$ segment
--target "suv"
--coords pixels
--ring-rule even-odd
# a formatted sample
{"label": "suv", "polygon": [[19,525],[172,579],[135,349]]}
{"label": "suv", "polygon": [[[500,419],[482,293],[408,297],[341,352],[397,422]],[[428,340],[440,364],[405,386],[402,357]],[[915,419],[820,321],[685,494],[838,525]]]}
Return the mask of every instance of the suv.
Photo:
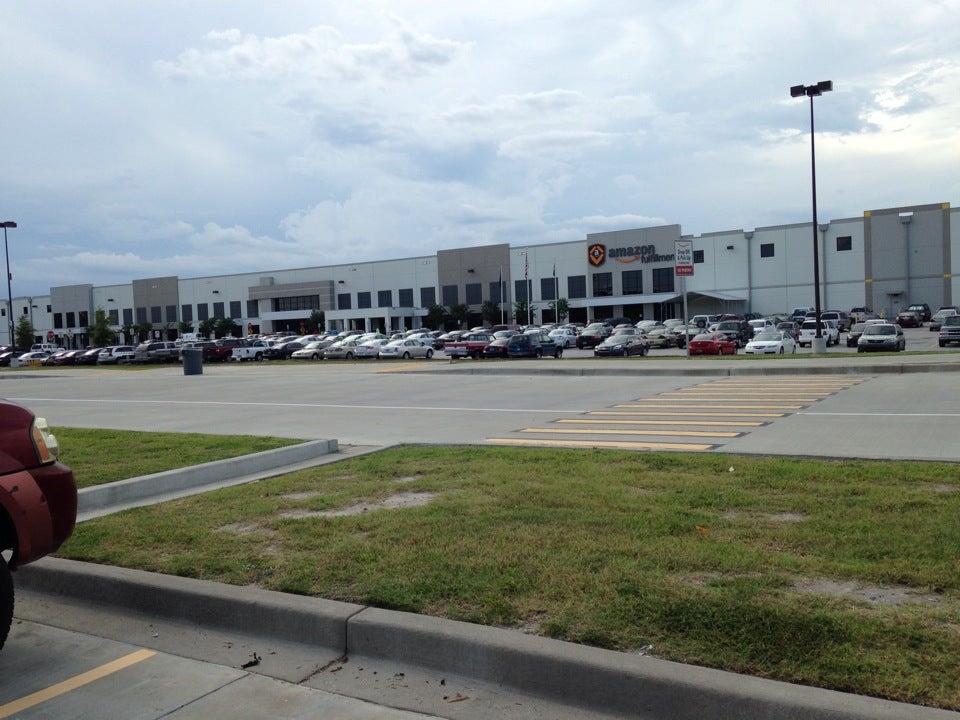
{"label": "suv", "polygon": [[841,311],[821,311],[821,320],[832,320],[836,322],[840,332],[845,332],[849,330],[852,324],[850,320],[850,316],[845,312]]}
{"label": "suv", "polygon": [[[801,347],[810,346],[816,335],[816,328],[817,322],[813,319],[808,319],[803,322],[801,326],[797,342]],[[826,338],[826,346],[839,344],[839,331],[835,322],[830,320],[820,320],[821,336]]]}
{"label": "suv", "polygon": [[939,334],[939,347],[945,347],[951,343],[960,343],[960,314],[943,318]]}
{"label": "suv", "polygon": [[930,321],[932,314],[930,306],[926,303],[915,303],[909,306],[907,310],[918,314],[920,318],[920,323]]}
{"label": "suv", "polygon": [[0,398],[0,551],[11,554],[0,559],[0,648],[5,643],[12,621],[14,594],[11,571],[55,551],[72,533],[76,521],[77,505],[77,489],[72,470],[57,461],[59,446],[54,436],[49,433],[46,422],[21,405]]}
{"label": "suv", "polygon": [[101,350],[96,360],[97,364],[121,364],[131,362],[134,355],[135,349],[133,346],[110,346]]}
{"label": "suv", "polygon": [[742,348],[753,338],[754,334],[753,328],[749,322],[745,320],[723,320],[710,327],[711,331],[721,332],[725,334],[729,339],[734,340],[738,348]]}
{"label": "suv", "polygon": [[852,324],[865,322],[868,320],[877,318],[876,314],[870,307],[864,306],[858,306],[851,309],[849,313],[849,317]]}
{"label": "suv", "polygon": [[175,342],[157,341],[149,341],[139,344],[135,349],[131,362],[138,363],[175,362],[179,356],[179,349]]}
{"label": "suv", "polygon": [[510,337],[506,347],[507,356],[511,358],[528,357],[540,358],[544,356],[552,356],[556,358],[562,358],[563,348],[547,334],[538,333],[527,333]]}

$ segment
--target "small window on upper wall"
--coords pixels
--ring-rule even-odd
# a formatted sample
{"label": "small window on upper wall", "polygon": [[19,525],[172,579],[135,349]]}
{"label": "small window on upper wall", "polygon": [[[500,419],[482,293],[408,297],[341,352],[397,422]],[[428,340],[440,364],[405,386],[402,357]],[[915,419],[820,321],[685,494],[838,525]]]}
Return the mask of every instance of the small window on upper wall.
{"label": "small window on upper wall", "polygon": [[704,263],[704,250],[693,250],[693,260],[694,264]]}
{"label": "small window on upper wall", "polygon": [[774,248],[775,247],[773,243],[765,243],[760,245],[760,257],[765,258],[774,257],[775,253]]}
{"label": "small window on upper wall", "polygon": [[836,239],[836,248],[838,252],[843,251],[852,251],[852,236],[838,236]]}

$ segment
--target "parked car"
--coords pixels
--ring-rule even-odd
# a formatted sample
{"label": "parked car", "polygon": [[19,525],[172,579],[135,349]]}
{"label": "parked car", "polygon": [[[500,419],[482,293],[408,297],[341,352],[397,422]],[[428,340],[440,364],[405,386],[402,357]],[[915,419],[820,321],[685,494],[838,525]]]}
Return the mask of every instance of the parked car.
{"label": "parked car", "polygon": [[561,327],[550,331],[549,335],[556,340],[558,344],[564,348],[575,347],[576,345],[578,333],[570,327]]}
{"label": "parked car", "polygon": [[110,346],[101,350],[97,358],[97,364],[121,364],[131,362],[134,354],[135,347],[127,345],[120,345],[116,346]]}
{"label": "parked car", "polygon": [[853,325],[848,332],[846,339],[846,346],[850,348],[857,347],[857,343],[867,324],[862,322]]}
{"label": "parked car", "polygon": [[648,354],[650,345],[645,336],[640,334],[616,334],[609,337],[593,349],[595,357],[614,356],[626,357],[639,355],[643,356]]}
{"label": "parked car", "polygon": [[378,338],[363,341],[358,343],[355,353],[357,359],[379,359],[379,355],[380,349],[390,341],[386,338]]}
{"label": "parked car", "polygon": [[417,358],[432,359],[434,352],[432,344],[416,339],[409,338],[405,339],[392,341],[380,347],[378,356],[382,359],[410,359]]}
{"label": "parked car", "polygon": [[735,342],[728,337],[725,333],[717,332],[711,333],[702,333],[695,336],[689,341],[689,353],[692,355],[717,355],[728,354],[733,355],[737,353],[737,347]]}
{"label": "parked car", "polygon": [[303,348],[293,351],[290,356],[290,359],[299,360],[305,359],[308,360],[319,360],[323,358],[325,353],[326,348],[333,344],[331,340],[315,340],[305,344]]}
{"label": "parked car", "polygon": [[0,400],[0,552],[5,553],[0,559],[0,648],[5,642],[11,625],[14,602],[14,588],[10,572],[57,550],[72,533],[75,525],[77,509],[77,486],[72,470],[58,461],[59,445],[44,420],[25,407],[7,400]]}
{"label": "parked car", "polygon": [[270,360],[286,360],[291,358],[292,354],[296,351],[304,348],[306,344],[296,340],[279,343],[265,349],[263,357]]}
{"label": "parked car", "polygon": [[337,341],[326,348],[324,355],[324,360],[337,360],[342,359],[353,360],[356,356],[356,348],[360,341],[358,336],[352,336],[343,340]]}
{"label": "parked car", "polygon": [[744,352],[747,354],[778,354],[795,353],[797,344],[793,337],[788,333],[776,330],[775,331],[763,332],[757,335],[749,342],[745,345]]}
{"label": "parked car", "polygon": [[754,328],[752,323],[757,321],[749,321],[743,320],[729,319],[720,321],[711,326],[710,332],[722,332],[735,342],[740,349],[745,346],[755,335]]}
{"label": "parked car", "polygon": [[507,351],[507,356],[511,358],[520,358],[527,357],[540,358],[546,356],[552,356],[559,359],[563,353],[563,348],[546,333],[525,333],[508,338]]}
{"label": "parked car", "polygon": [[792,336],[795,341],[798,339],[800,327],[799,323],[792,321],[782,321],[777,323],[776,330],[779,331],[786,332]]}
{"label": "parked car", "polygon": [[609,325],[601,323],[593,323],[585,328],[578,336],[575,344],[578,349],[589,348],[597,346],[613,333],[613,327]]}
{"label": "parked car", "polygon": [[947,317],[953,316],[958,314],[957,310],[952,308],[942,308],[932,315],[928,328],[931,331],[938,331],[941,327],[943,319]]}
{"label": "parked car", "polygon": [[97,363],[99,354],[104,348],[96,347],[94,348],[89,348],[82,352],[80,356],[75,359],[75,364],[80,365],[93,365]]}
{"label": "parked car", "polygon": [[918,312],[910,310],[905,310],[898,313],[895,319],[895,323],[901,327],[922,327],[922,316]]}
{"label": "parked car", "polygon": [[847,313],[840,311],[831,311],[821,311],[821,320],[831,320],[836,322],[839,332],[843,333],[850,329],[851,323],[849,315]]}
{"label": "parked car", "polygon": [[852,324],[866,322],[867,320],[876,319],[877,317],[876,313],[869,307],[865,306],[859,306],[851,309],[848,314]]}
{"label": "parked car", "polygon": [[17,360],[18,364],[25,365],[41,365],[45,359],[49,357],[49,354],[43,351],[31,351],[18,355]]}
{"label": "parked car", "polygon": [[[803,322],[800,328],[800,333],[797,342],[802,347],[811,346],[812,342],[816,335],[817,322],[811,318]],[[826,346],[839,344],[839,331],[834,321],[826,320],[820,320],[821,336],[826,338]]]}
{"label": "parked car", "polygon": [[669,348],[676,347],[677,343],[677,339],[675,334],[670,329],[665,327],[661,327],[643,335],[649,348]]}
{"label": "parked car", "polygon": [[497,337],[483,349],[483,358],[507,358],[507,347],[512,336],[507,337]]}
{"label": "parked car", "polygon": [[905,338],[900,325],[889,323],[876,323],[865,326],[862,334],[857,343],[857,349],[858,353],[870,351],[900,351],[905,350]]}
{"label": "parked car", "polygon": [[752,333],[751,338],[763,332],[773,331],[776,330],[776,323],[767,318],[760,318],[747,321],[752,329]]}
{"label": "parked car", "polygon": [[921,323],[929,321],[933,315],[930,306],[926,303],[913,303],[907,307],[907,310],[917,313],[920,318]]}
{"label": "parked car", "polygon": [[131,362],[140,364],[153,363],[175,362],[179,356],[179,349],[174,342],[160,341],[147,341],[136,346]]}
{"label": "parked car", "polygon": [[960,343],[960,315],[955,315],[944,318],[939,333],[939,345],[941,348],[953,343]]}

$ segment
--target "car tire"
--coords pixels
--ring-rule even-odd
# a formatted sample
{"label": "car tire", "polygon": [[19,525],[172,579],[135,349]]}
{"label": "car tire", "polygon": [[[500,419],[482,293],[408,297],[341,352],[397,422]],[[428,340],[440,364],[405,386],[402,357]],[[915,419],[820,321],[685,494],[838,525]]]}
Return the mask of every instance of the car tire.
{"label": "car tire", "polygon": [[262,362],[264,358],[263,353],[259,352],[255,354],[254,359],[255,362]]}
{"label": "car tire", "polygon": [[406,360],[410,359],[410,353],[407,351],[405,351],[402,356],[403,361],[404,360]]}
{"label": "car tire", "polygon": [[722,346],[719,346],[717,351],[717,355],[723,355],[723,350]]}
{"label": "car tire", "polygon": [[355,355],[351,352],[347,352],[344,359],[351,360],[355,359]]}
{"label": "car tire", "polygon": [[629,351],[626,349],[625,348],[622,352],[622,356],[626,358],[627,357],[629,356]]}
{"label": "car tire", "polygon": [[555,359],[561,359],[563,355],[563,349],[558,347],[554,355]]}
{"label": "car tire", "polygon": [[8,564],[5,559],[0,558],[0,593],[0,649],[5,644],[12,622],[15,594],[11,573]]}
{"label": "car tire", "polygon": [[542,350],[541,348],[537,348],[534,355],[536,359],[541,359],[542,357]]}
{"label": "car tire", "polygon": [[785,354],[785,351],[782,345],[781,345],[779,349],[779,354],[781,354],[781,355]]}
{"label": "car tire", "polygon": [[428,349],[425,355],[426,359],[430,360],[433,356],[433,351],[432,349]]}

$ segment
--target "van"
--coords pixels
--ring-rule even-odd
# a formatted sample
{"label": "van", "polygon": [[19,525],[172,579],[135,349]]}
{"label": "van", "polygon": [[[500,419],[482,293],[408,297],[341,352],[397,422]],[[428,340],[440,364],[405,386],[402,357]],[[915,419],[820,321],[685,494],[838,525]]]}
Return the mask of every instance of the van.
{"label": "van", "polygon": [[38,343],[32,345],[30,349],[31,352],[47,352],[49,355],[64,349],[59,346],[54,344],[44,343]]}

